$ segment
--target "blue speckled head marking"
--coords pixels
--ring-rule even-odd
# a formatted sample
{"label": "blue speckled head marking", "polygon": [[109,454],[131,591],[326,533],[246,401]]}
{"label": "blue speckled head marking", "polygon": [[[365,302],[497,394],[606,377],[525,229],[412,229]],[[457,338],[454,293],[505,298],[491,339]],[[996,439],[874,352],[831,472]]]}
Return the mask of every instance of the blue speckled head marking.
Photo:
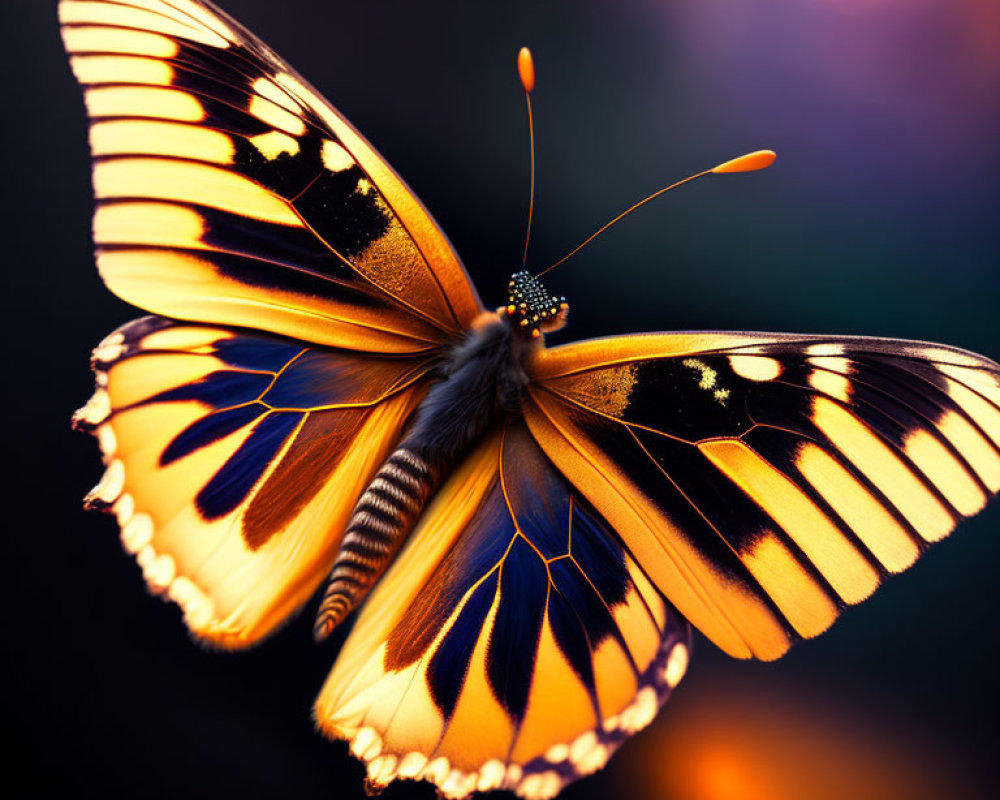
{"label": "blue speckled head marking", "polygon": [[526,270],[522,270],[512,275],[508,287],[508,303],[506,311],[520,329],[537,338],[543,333],[561,329],[566,323],[569,307],[565,297],[558,297],[551,295],[537,278]]}

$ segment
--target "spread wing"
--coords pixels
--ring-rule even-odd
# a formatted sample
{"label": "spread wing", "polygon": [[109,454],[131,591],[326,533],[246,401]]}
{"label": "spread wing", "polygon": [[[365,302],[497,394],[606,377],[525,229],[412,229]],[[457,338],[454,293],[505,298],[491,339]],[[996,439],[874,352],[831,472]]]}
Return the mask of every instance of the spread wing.
{"label": "spread wing", "polygon": [[621,337],[575,344],[540,352],[535,362],[525,420],[548,457],[618,533],[632,556],[683,615],[730,655],[776,659],[798,638],[819,635],[843,608],[869,597],[886,574],[906,570],[930,544],[945,537],[961,519],[977,513],[1000,488],[1000,366],[982,356],[938,345],[882,339],[729,333],[693,333]]}
{"label": "spread wing", "polygon": [[490,436],[438,492],[406,546],[368,599],[317,701],[314,713],[319,727],[330,736],[350,740],[353,753],[367,762],[369,781],[375,789],[398,777],[433,781],[448,798],[504,787],[526,798],[550,798],[572,780],[600,768],[627,737],[650,722],[686,669],[690,627],[656,590],[595,509],[559,475],[520,422]]}
{"label": "spread wing", "polygon": [[105,508],[117,516],[124,548],[136,556],[150,590],[176,602],[184,611],[185,622],[199,641],[225,648],[246,648],[271,632],[312,595],[331,567],[347,518],[367,482],[399,438],[403,423],[425,392],[428,361],[420,356],[383,356],[308,346],[291,339],[149,317],[129,323],[108,337],[93,353],[98,387],[91,401],[76,415],[75,424],[96,434],[106,465],[105,475],[88,499],[90,505]]}
{"label": "spread wing", "polygon": [[130,303],[164,316],[214,324],[246,326],[329,346],[384,352],[415,352],[429,348],[467,329],[482,305],[446,238],[410,190],[349,123],[264,44],[213,5],[202,0],[60,0],[59,10],[64,42],[86,97],[97,204],[94,232],[100,274],[111,290]]}

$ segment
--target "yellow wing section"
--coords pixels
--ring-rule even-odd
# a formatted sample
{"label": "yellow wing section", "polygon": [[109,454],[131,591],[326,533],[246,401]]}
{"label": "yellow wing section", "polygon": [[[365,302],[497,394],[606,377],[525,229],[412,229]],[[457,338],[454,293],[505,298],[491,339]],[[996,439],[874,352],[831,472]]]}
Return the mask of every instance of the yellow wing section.
{"label": "yellow wing section", "polygon": [[866,599],[887,575],[906,570],[930,544],[946,536],[960,520],[976,513],[1000,490],[1000,366],[984,357],[945,346],[899,340],[732,333],[683,333],[623,337],[579,343],[537,353],[525,420],[549,458],[619,533],[629,552],[679,611],[725,651],[737,657],[778,658],[796,640],[826,631],[843,608]]}
{"label": "yellow wing section", "polygon": [[379,788],[397,778],[429,780],[448,798],[504,787],[526,798],[550,798],[576,778],[599,769],[630,735],[649,724],[686,671],[690,627],[656,590],[594,509],[558,474],[521,423],[513,423],[488,438],[449,479],[431,503],[405,547],[371,595],[315,704],[316,725],[330,737],[348,739],[353,753],[366,762],[370,787]]}
{"label": "yellow wing section", "polygon": [[94,232],[100,274],[110,289],[127,301],[156,314],[206,323],[252,327],[325,345],[381,352],[417,352],[449,340],[468,327],[482,306],[450,244],[412,192],[348,122],[265,45],[210,3],[193,0],[60,0],[59,9],[63,38],[75,75],[85,90],[97,205]]}
{"label": "yellow wing section", "polygon": [[193,635],[204,643],[228,649],[246,648],[273,631],[313,594],[332,566],[346,520],[369,479],[398,440],[405,420],[424,394],[427,362],[420,357],[382,356],[307,346],[294,340],[150,317],[129,323],[108,337],[93,353],[98,390],[74,419],[76,426],[94,432],[102,451],[107,471],[87,501],[116,515],[124,548],[135,556],[150,590],[178,604]]}

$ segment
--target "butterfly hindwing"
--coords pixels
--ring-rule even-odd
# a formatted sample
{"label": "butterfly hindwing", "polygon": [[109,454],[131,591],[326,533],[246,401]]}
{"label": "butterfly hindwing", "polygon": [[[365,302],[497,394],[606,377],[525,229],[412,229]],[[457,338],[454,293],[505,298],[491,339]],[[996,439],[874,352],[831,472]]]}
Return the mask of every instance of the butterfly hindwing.
{"label": "butterfly hindwing", "polygon": [[209,3],[198,0],[60,0],[63,38],[87,102],[97,204],[94,226],[99,271],[110,289],[127,301],[156,314],[208,323],[247,326],[326,345],[381,352],[414,352],[427,349],[460,333],[481,310],[475,291],[443,234],[415,197],[368,143],[323,99],[259,40]]}
{"label": "butterfly hindwing", "polygon": [[406,418],[423,395],[429,363],[424,357],[375,355],[316,347],[273,336],[147,317],[125,325],[94,350],[97,393],[75,418],[76,425],[95,432],[104,456],[107,473],[88,499],[91,505],[107,508],[118,517],[124,548],[136,555],[150,589],[179,603],[187,624],[199,640],[225,648],[247,647],[268,634],[309,597],[330,570],[346,519],[366,483],[398,439]]}
{"label": "butterfly hindwing", "polygon": [[632,555],[680,612],[732,656],[778,658],[796,638],[815,636],[830,626],[842,607],[867,598],[886,574],[906,570],[929,544],[946,536],[958,521],[979,511],[1000,489],[1000,366],[980,356],[943,346],[893,340],[782,335],[705,333],[635,336],[593,341],[542,351],[535,360],[526,421],[547,454],[580,492],[612,523]]}
{"label": "butterfly hindwing", "polygon": [[551,797],[573,779],[597,770],[629,735],[648,724],[685,672],[690,627],[660,595],[594,509],[556,471],[521,423],[512,423],[482,444],[451,477],[429,506],[407,545],[369,598],[318,699],[315,711],[318,726],[331,736],[350,740],[353,752],[367,762],[369,779],[378,787],[397,777],[432,780],[447,796],[460,797],[473,791],[505,787],[525,797]]}

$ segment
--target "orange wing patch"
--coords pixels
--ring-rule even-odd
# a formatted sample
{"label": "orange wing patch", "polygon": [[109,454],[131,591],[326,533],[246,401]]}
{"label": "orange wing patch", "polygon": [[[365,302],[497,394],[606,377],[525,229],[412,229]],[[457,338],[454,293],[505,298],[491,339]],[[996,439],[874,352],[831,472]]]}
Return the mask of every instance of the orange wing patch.
{"label": "orange wing patch", "polygon": [[332,565],[346,519],[368,480],[397,440],[406,419],[422,396],[427,362],[418,358],[369,356],[305,346],[297,342],[213,327],[188,325],[152,317],[126,324],[94,351],[98,391],[74,419],[78,426],[95,432],[108,470],[88,498],[89,505],[108,509],[117,516],[125,549],[136,556],[150,590],[174,601],[184,610],[185,622],[199,640],[225,648],[246,648],[271,632],[312,595]]}

